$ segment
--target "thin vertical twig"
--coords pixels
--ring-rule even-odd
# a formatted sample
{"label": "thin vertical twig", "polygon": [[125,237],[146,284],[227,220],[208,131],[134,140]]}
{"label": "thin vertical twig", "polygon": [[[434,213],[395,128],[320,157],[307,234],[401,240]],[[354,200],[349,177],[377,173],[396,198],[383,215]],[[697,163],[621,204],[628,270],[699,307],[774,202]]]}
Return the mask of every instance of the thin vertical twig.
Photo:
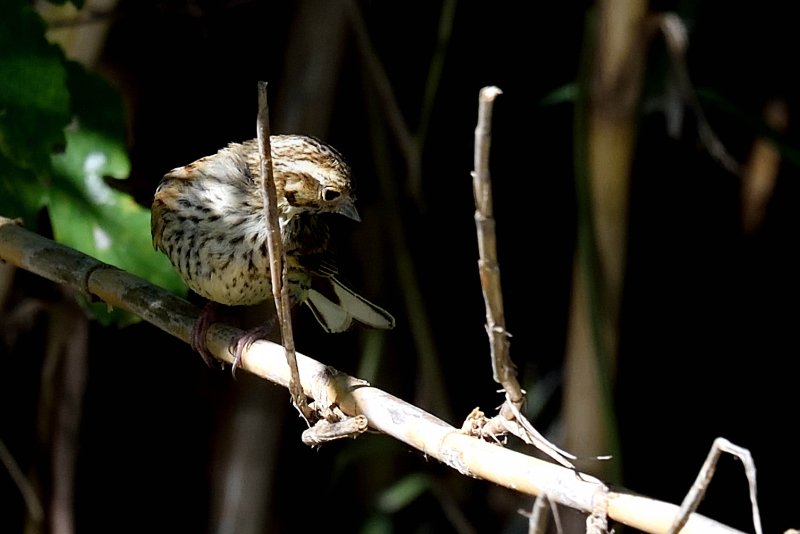
{"label": "thin vertical twig", "polygon": [[496,244],[495,222],[494,218],[489,167],[489,156],[491,141],[491,119],[494,101],[502,91],[496,87],[484,87],[479,94],[478,122],[475,133],[474,169],[472,173],[474,194],[476,207],[475,217],[479,250],[479,267],[481,283],[486,307],[487,333],[489,337],[494,380],[503,386],[509,401],[519,406],[523,399],[523,394],[516,376],[516,370],[509,356],[509,334],[506,330]]}
{"label": "thin vertical twig", "polygon": [[537,448],[565,467],[574,469],[574,465],[567,459],[576,459],[572,455],[550,443],[520,412],[525,396],[516,376],[516,369],[510,357],[510,335],[506,329],[496,242],[495,220],[493,215],[492,190],[489,168],[489,156],[491,144],[491,120],[494,101],[502,92],[499,88],[491,86],[482,88],[479,94],[478,122],[475,131],[474,169],[472,173],[474,197],[476,207],[475,216],[479,253],[479,272],[486,309],[486,330],[489,337],[491,360],[494,380],[504,388],[506,398],[497,417],[484,421],[482,417],[478,427],[482,436],[494,438],[509,431]]}
{"label": "thin vertical twig", "polygon": [[297,408],[308,422],[311,418],[311,413],[301,386],[295,350],[290,312],[291,304],[289,299],[285,256],[282,244],[280,227],[277,208],[277,194],[274,180],[271,151],[268,101],[267,96],[267,82],[258,81],[258,101],[257,134],[261,165],[262,188],[264,201],[264,210],[268,228],[267,240],[270,262],[271,283],[277,318],[280,325],[282,343],[291,375],[289,389],[293,400]]}
{"label": "thin vertical twig", "polygon": [[546,532],[546,530],[549,518],[549,513],[552,505],[546,493],[541,493],[535,500],[530,513],[526,515],[523,511],[519,511],[528,517],[528,529],[527,534],[542,534]]}

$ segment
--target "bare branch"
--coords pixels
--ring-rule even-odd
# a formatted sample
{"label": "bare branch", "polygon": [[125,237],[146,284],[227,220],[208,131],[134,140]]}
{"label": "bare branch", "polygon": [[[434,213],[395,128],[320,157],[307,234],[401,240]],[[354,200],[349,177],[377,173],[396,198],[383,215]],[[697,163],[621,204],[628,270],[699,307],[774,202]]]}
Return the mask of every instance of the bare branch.
{"label": "bare branch", "polygon": [[740,447],[723,438],[717,438],[713,443],[708,455],[693,485],[685,497],[680,507],[680,512],[669,529],[669,534],[675,534],[681,531],[690,513],[696,510],[706,491],[715,471],[720,455],[725,452],[739,458],[744,468],[748,481],[751,504],[751,511],[756,534],[763,534],[759,509],[756,494],[756,469],[749,450]]}
{"label": "bare branch", "polygon": [[516,369],[510,357],[509,334],[506,329],[496,243],[495,221],[493,215],[492,190],[489,168],[489,158],[491,142],[491,119],[494,100],[502,91],[496,87],[484,87],[479,94],[478,122],[475,131],[474,170],[472,174],[474,196],[476,207],[475,216],[479,253],[479,272],[486,309],[486,328],[489,338],[493,377],[504,389],[506,397],[498,416],[484,422],[474,419],[469,425],[475,425],[476,434],[493,439],[509,431],[538,448],[563,466],[572,468],[573,464],[566,458],[575,458],[546,440],[524,417],[519,410],[524,400],[524,393],[516,377]]}
{"label": "bare branch", "polygon": [[[531,512],[520,510],[520,512],[528,518],[528,534],[545,534],[549,517],[551,503],[546,494],[541,494],[535,500]],[[562,532],[559,528],[558,532]]]}
{"label": "bare branch", "polygon": [[[733,158],[712,128],[701,106],[689,74],[686,53],[688,46],[688,31],[684,23],[675,13],[654,14],[648,22],[663,34],[674,72],[674,80],[679,98],[687,103],[696,116],[698,134],[703,145],[711,156],[715,159],[727,170],[737,176],[741,174],[741,165]],[[676,106],[666,103],[666,114],[672,135],[677,136],[682,116],[682,112],[678,110]]]}
{"label": "bare branch", "polygon": [[308,422],[312,415],[299,384],[299,373],[296,358],[290,311],[291,306],[288,291],[286,260],[281,238],[281,230],[278,216],[276,187],[274,182],[270,138],[269,113],[267,94],[267,82],[258,82],[258,102],[257,133],[258,143],[261,159],[261,175],[265,217],[267,224],[267,242],[270,261],[271,283],[277,317],[280,325],[282,342],[292,377],[289,388],[293,400],[297,408]]}
{"label": "bare branch", "polygon": [[494,380],[503,386],[510,401],[520,406],[524,396],[516,377],[516,370],[509,356],[509,334],[506,330],[496,244],[495,221],[493,215],[491,184],[489,169],[489,156],[491,141],[491,118],[494,100],[502,91],[495,87],[485,87],[480,91],[478,121],[475,133],[475,144],[473,180],[473,187],[476,207],[475,218],[478,236],[480,277],[486,306],[487,332],[489,337]]}

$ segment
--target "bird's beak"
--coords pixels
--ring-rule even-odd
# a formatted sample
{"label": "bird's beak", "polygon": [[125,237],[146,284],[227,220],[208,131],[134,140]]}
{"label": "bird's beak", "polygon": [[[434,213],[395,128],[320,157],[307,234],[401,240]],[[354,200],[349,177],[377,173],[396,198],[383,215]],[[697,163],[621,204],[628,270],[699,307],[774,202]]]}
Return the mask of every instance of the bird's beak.
{"label": "bird's beak", "polygon": [[360,217],[356,209],[351,200],[348,199],[347,201],[343,202],[336,208],[335,213],[342,215],[357,222],[361,222]]}

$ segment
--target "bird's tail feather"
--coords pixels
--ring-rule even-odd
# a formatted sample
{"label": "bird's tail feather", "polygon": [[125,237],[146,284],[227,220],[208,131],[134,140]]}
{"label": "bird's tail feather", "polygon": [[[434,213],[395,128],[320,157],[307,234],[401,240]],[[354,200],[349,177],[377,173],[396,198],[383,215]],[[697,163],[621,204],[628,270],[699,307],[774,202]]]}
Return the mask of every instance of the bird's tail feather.
{"label": "bird's tail feather", "polygon": [[[317,320],[326,332],[336,333],[346,331],[354,319],[370,327],[382,329],[390,329],[394,327],[395,322],[393,317],[390,313],[362,297],[344,285],[334,277],[326,278],[314,282],[314,287],[310,288],[305,303],[310,309]],[[320,282],[331,285],[324,288],[326,295],[321,292]]]}

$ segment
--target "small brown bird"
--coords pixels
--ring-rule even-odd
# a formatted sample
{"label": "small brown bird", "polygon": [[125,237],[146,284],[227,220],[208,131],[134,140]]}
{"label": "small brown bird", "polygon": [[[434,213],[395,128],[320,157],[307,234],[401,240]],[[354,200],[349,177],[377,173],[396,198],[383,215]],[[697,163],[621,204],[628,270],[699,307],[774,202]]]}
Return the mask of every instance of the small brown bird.
{"label": "small brown bird", "polygon": [[[256,139],[241,144],[232,143],[217,153],[171,171],[164,176],[156,191],[151,213],[151,228],[154,247],[166,254],[189,288],[210,301],[193,332],[192,345],[209,363],[211,357],[204,343],[214,302],[231,306],[256,304],[272,298],[267,241],[267,226],[264,214],[260,175],[260,158]],[[296,135],[270,136],[281,235],[287,261],[287,276],[292,304],[305,303],[326,332],[343,332],[355,320],[371,327],[385,329],[394,328],[394,318],[386,311],[365,299],[340,282],[329,252],[329,229],[320,214],[334,213],[359,221],[352,194],[350,169],[336,149],[311,137]],[[267,334],[263,326],[245,336],[248,343]],[[241,342],[237,344],[235,369],[243,346]]]}

